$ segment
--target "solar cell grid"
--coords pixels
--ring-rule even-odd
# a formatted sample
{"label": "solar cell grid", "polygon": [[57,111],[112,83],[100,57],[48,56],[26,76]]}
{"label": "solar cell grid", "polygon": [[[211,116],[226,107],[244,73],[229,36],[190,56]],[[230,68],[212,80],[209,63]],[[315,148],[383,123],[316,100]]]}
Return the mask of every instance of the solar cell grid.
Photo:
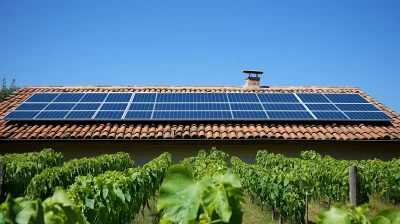
{"label": "solar cell grid", "polygon": [[311,93],[297,93],[297,96],[303,101],[301,102],[308,103],[330,103],[330,102],[323,94]]}
{"label": "solar cell grid", "polygon": [[48,104],[49,103],[24,103],[22,104],[15,109],[16,110],[41,110],[45,108]]}
{"label": "solar cell grid", "polygon": [[134,103],[130,104],[129,110],[153,110],[154,104],[155,103]]}
{"label": "solar cell grid", "polygon": [[110,119],[112,120],[117,119],[121,119],[124,113],[124,111],[97,111],[99,112],[95,115],[94,119]]}
{"label": "solar cell grid", "polygon": [[100,110],[125,110],[127,108],[128,104],[126,103],[105,103],[101,106]]}
{"label": "solar cell grid", "polygon": [[42,111],[37,115],[35,119],[62,119],[67,115],[69,111]]}
{"label": "solar cell grid", "polygon": [[267,111],[267,113],[270,119],[295,119],[299,120],[303,119],[307,120],[308,119],[314,119],[314,118],[309,112],[303,111],[296,112],[288,111]]}
{"label": "solar cell grid", "polygon": [[254,93],[230,93],[226,94],[228,95],[229,102],[240,102],[244,103],[249,102],[259,102],[259,100],[256,94]]}
{"label": "solar cell grid", "polygon": [[109,93],[105,102],[129,102],[132,96],[132,93]]}
{"label": "solar cell grid", "polygon": [[317,119],[321,119],[336,120],[348,120],[348,119],[343,113],[339,112],[313,112],[313,113]]}
{"label": "solar cell grid", "polygon": [[323,94],[333,103],[369,103],[369,102],[358,94]]}
{"label": "solar cell grid", "polygon": [[152,111],[128,111],[126,114],[124,119],[128,120],[143,119],[150,119],[151,117]]}
{"label": "solar cell grid", "polygon": [[312,111],[338,111],[338,109],[332,104],[306,104],[307,107]]}
{"label": "solar cell grid", "polygon": [[60,93],[36,93],[33,95],[27,100],[24,102],[50,102],[54,100],[59,94]]}
{"label": "solar cell grid", "polygon": [[350,119],[357,120],[387,120],[392,118],[382,112],[344,112]]}
{"label": "solar cell grid", "polygon": [[133,102],[147,102],[154,103],[157,95],[156,93],[135,93],[133,97],[132,103]]}
{"label": "solar cell grid", "polygon": [[75,110],[97,110],[100,106],[102,104],[98,103],[79,103],[72,109]]}
{"label": "solar cell grid", "polygon": [[71,110],[76,104],[74,103],[51,103],[43,110]]}
{"label": "solar cell grid", "polygon": [[71,111],[66,117],[65,119],[90,119],[92,118],[96,111]]}
{"label": "solar cell grid", "polygon": [[41,111],[13,111],[7,115],[4,119],[10,119],[8,120],[19,119],[32,119]]}
{"label": "solar cell grid", "polygon": [[273,110],[273,111],[277,110],[282,111],[289,110],[304,110],[305,112],[306,108],[301,104],[277,104],[273,103],[275,104],[263,104],[266,111],[267,110]]}
{"label": "solar cell grid", "polygon": [[267,116],[265,112],[263,111],[232,111],[233,117],[235,119],[267,119]]}
{"label": "solar cell grid", "polygon": [[230,111],[154,111],[153,118],[154,119],[161,119],[159,120],[166,119],[231,119],[232,117]]}
{"label": "solar cell grid", "polygon": [[88,93],[79,101],[82,102],[103,102],[107,96],[107,93]]}
{"label": "solar cell grid", "polygon": [[264,110],[261,104],[257,103],[258,104],[253,103],[249,104],[250,103],[231,103],[230,106],[231,104],[231,109],[234,110],[259,110],[263,111]]}
{"label": "solar cell grid", "polygon": [[224,103],[207,103],[209,104],[203,103],[160,103],[156,104],[155,110],[230,110],[229,105],[230,104]]}
{"label": "solar cell grid", "polygon": [[79,102],[81,98],[86,94],[82,93],[62,93],[52,102]]}
{"label": "solar cell grid", "polygon": [[335,104],[340,110],[345,111],[380,111],[380,110],[371,104]]}
{"label": "solar cell grid", "polygon": [[266,103],[270,102],[281,103],[300,103],[298,99],[296,98],[294,94],[290,93],[259,93],[257,94],[261,102]]}

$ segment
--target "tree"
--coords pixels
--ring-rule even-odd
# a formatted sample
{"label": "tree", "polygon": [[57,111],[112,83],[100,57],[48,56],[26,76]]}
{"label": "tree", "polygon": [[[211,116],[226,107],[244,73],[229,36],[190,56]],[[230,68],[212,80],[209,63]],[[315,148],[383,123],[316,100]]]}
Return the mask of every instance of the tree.
{"label": "tree", "polygon": [[2,81],[2,87],[0,91],[0,102],[3,102],[5,99],[7,97],[13,93],[17,90],[20,88],[17,86],[16,85],[16,80],[14,79],[13,78],[11,84],[8,88],[6,78],[3,78]]}

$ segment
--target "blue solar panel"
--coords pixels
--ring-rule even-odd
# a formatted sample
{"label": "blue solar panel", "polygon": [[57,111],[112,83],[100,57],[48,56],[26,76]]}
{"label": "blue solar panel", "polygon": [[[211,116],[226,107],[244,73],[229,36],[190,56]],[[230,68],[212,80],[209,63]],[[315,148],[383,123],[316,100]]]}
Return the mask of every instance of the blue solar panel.
{"label": "blue solar panel", "polygon": [[266,111],[267,110],[277,110],[281,111],[288,110],[306,110],[306,108],[301,104],[263,104]]}
{"label": "blue solar panel", "polygon": [[97,110],[100,106],[102,104],[98,103],[80,103],[75,106],[73,110]]}
{"label": "blue solar panel", "polygon": [[109,93],[109,94],[105,102],[129,102],[131,98],[132,94],[133,93]]}
{"label": "blue solar panel", "polygon": [[128,120],[133,119],[131,120],[138,119],[146,119],[146,120],[151,118],[152,111],[128,111],[126,114],[124,119]]}
{"label": "blue solar panel", "polygon": [[371,104],[336,104],[336,105],[340,110],[345,111],[381,111],[373,105]]}
{"label": "blue solar panel", "polygon": [[87,93],[81,100],[80,102],[103,102],[106,97],[107,97],[107,93]]}
{"label": "blue solar panel", "polygon": [[283,111],[267,111],[267,113],[270,119],[297,119],[301,120],[314,119],[312,115],[308,112],[303,112],[297,111],[299,112]]}
{"label": "blue solar panel", "polygon": [[254,93],[229,93],[227,94],[230,102],[259,102],[257,95]]}
{"label": "blue solar panel", "polygon": [[28,119],[44,120],[49,119],[82,119],[86,120],[95,119],[123,119],[137,120],[144,119],[159,119],[163,120],[172,119],[176,120],[205,119],[215,120],[222,119],[258,119],[262,120],[273,119],[283,120],[288,119],[306,120],[315,118],[308,110],[310,110],[318,120],[348,120],[348,116],[352,120],[393,120],[391,118],[358,94],[325,94],[303,93],[294,94],[290,93],[134,93],[121,92],[105,93],[94,93],[36,93],[4,118],[9,120]]}
{"label": "blue solar panel", "polygon": [[71,111],[67,116],[65,119],[91,119],[95,113],[97,111]]}
{"label": "blue solar panel", "polygon": [[267,116],[264,111],[232,111],[232,112],[234,119],[267,119]]}
{"label": "blue solar panel", "polygon": [[48,105],[45,109],[46,110],[70,110],[77,104],[73,103],[52,103]]}
{"label": "blue solar panel", "polygon": [[136,93],[135,92],[134,97],[132,102],[150,102],[154,103],[157,95],[156,93]]}
{"label": "blue solar panel", "polygon": [[357,94],[323,94],[333,103],[369,103],[368,101],[359,95]]}
{"label": "blue solar panel", "polygon": [[82,93],[62,93],[52,102],[79,102],[79,100],[86,94]]}
{"label": "blue solar panel", "polygon": [[13,111],[3,118],[5,119],[11,120],[16,119],[32,119],[41,111]]}
{"label": "blue solar panel", "polygon": [[261,102],[265,103],[269,102],[282,103],[300,103],[298,99],[296,98],[294,94],[290,93],[259,93],[257,94]]}
{"label": "blue solar panel", "polygon": [[121,119],[124,113],[124,111],[99,111],[96,115],[94,119]]}
{"label": "blue solar panel", "polygon": [[345,112],[345,113],[350,119],[357,120],[392,120],[392,118],[382,112]]}
{"label": "blue solar panel", "polygon": [[154,103],[132,103],[129,108],[129,110],[153,110],[154,106]]}
{"label": "blue solar panel", "polygon": [[297,96],[303,101],[301,102],[308,103],[330,103],[330,102],[323,94],[311,93],[298,93]]}
{"label": "blue solar panel", "polygon": [[154,119],[161,119],[159,120],[166,119],[230,119],[232,118],[231,113],[230,111],[154,111],[153,118]]}
{"label": "blue solar panel", "polygon": [[68,111],[43,111],[37,115],[35,119],[39,119],[43,120],[44,119],[63,119],[68,113]]}
{"label": "blue solar panel", "polygon": [[27,100],[24,102],[50,102],[54,100],[59,94],[60,93],[36,93],[33,95]]}
{"label": "blue solar panel", "polygon": [[[263,108],[261,104],[259,103],[256,104],[252,103],[245,104],[243,103],[232,103],[231,105],[231,109],[234,110],[263,110]],[[229,106],[228,109],[229,111]]]}
{"label": "blue solar panel", "polygon": [[45,108],[48,104],[49,103],[24,103],[22,104],[14,110],[41,110]]}
{"label": "blue solar panel", "polygon": [[207,103],[209,104],[203,103],[158,103],[160,104],[156,104],[155,110],[230,110],[229,105],[230,104],[224,103]]}
{"label": "blue solar panel", "polygon": [[338,109],[332,104],[306,104],[306,105],[310,110],[315,111],[338,111]]}
{"label": "blue solar panel", "polygon": [[159,93],[157,97],[157,102],[227,102],[227,99],[226,94],[222,93]]}
{"label": "blue solar panel", "polygon": [[343,113],[339,112],[313,112],[313,113],[317,119],[326,120],[348,120],[348,119]]}
{"label": "blue solar panel", "polygon": [[125,110],[127,108],[128,104],[126,103],[105,103],[101,106],[100,110]]}

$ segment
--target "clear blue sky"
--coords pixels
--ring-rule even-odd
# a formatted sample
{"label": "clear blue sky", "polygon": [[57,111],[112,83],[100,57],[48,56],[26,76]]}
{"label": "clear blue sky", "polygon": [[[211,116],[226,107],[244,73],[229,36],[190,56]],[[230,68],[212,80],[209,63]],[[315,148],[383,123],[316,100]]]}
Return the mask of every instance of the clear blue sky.
{"label": "clear blue sky", "polygon": [[335,85],[358,86],[390,108],[400,112],[400,1],[348,1],[240,1],[132,1],[23,1],[1,0],[0,5],[0,77],[16,78],[19,85],[67,85],[90,84],[113,85],[148,85],[159,84],[182,85],[243,85],[245,76],[240,72],[244,69],[259,69],[265,71],[261,85]]}

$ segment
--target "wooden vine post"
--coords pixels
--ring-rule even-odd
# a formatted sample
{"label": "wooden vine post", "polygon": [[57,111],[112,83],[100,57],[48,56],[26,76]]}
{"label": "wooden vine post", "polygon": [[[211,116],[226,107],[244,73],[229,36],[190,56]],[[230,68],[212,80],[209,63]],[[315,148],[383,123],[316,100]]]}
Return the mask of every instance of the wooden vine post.
{"label": "wooden vine post", "polygon": [[350,166],[349,169],[349,183],[350,193],[349,191],[350,197],[350,203],[354,206],[358,206],[358,201],[359,203],[358,196],[358,189],[357,172],[357,167],[355,166]]}

